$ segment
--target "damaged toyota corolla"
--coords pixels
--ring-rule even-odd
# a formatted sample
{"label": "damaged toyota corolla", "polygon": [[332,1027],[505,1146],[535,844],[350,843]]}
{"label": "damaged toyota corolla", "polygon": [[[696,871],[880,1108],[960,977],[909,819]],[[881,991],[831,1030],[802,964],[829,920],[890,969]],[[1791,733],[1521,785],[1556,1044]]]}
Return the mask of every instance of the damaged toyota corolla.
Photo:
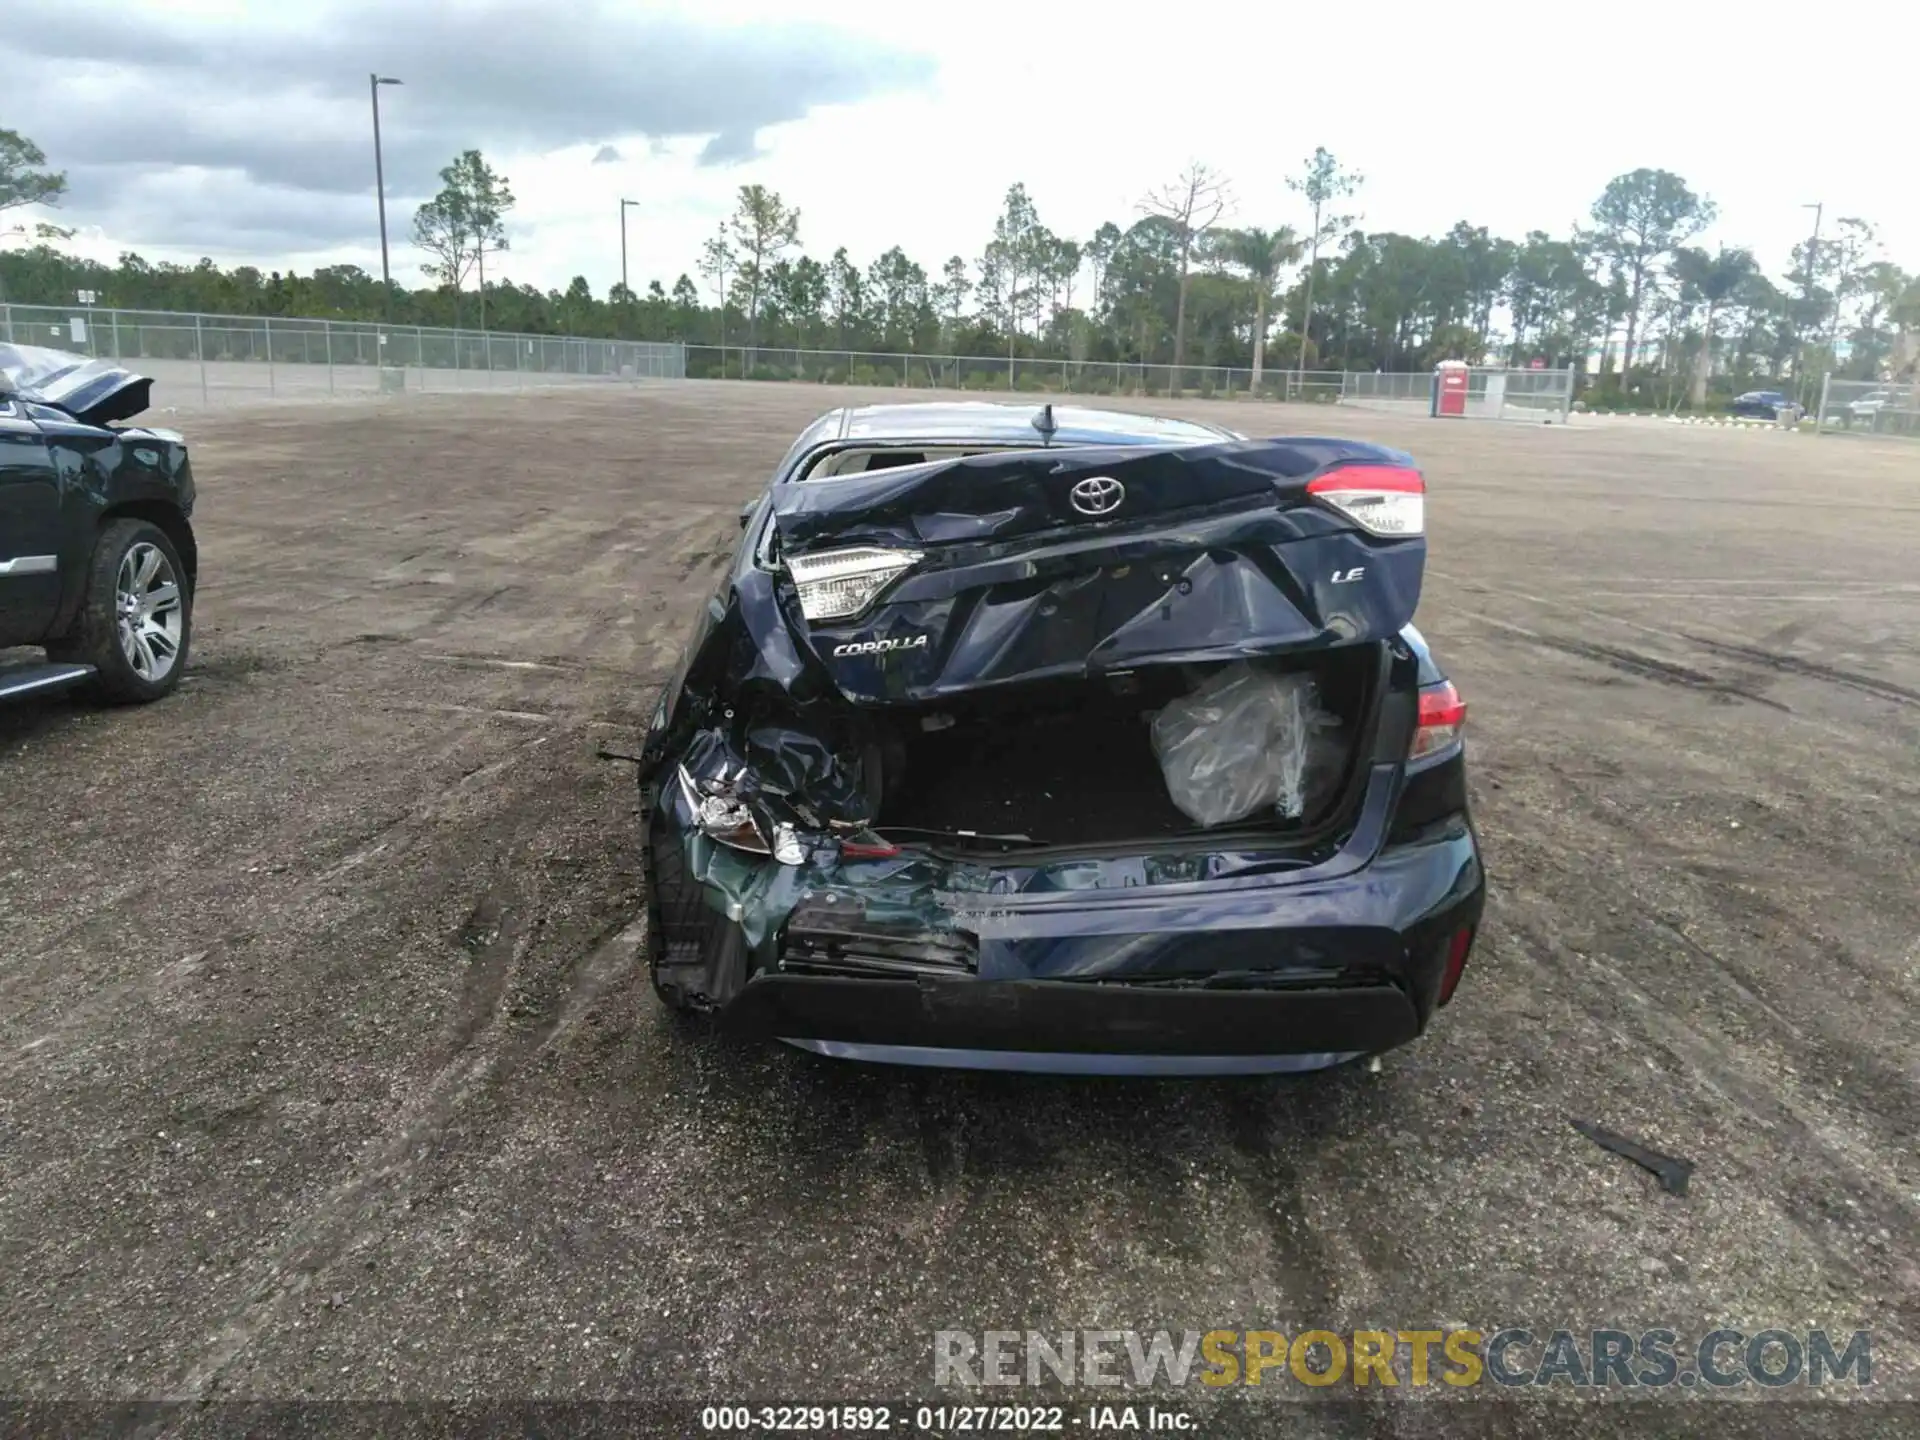
{"label": "damaged toyota corolla", "polygon": [[640,766],[649,963],[664,1003],[830,1056],[899,1063],[1072,1073],[1225,1074],[1314,1069],[1411,1041],[1454,993],[1473,942],[1486,888],[1466,803],[1461,700],[1411,623],[1424,566],[1424,480],[1407,454],[1328,438],[1250,439],[1202,424],[1067,407],[932,403],[835,410],[807,428],[742,518],[742,539],[653,715]]}

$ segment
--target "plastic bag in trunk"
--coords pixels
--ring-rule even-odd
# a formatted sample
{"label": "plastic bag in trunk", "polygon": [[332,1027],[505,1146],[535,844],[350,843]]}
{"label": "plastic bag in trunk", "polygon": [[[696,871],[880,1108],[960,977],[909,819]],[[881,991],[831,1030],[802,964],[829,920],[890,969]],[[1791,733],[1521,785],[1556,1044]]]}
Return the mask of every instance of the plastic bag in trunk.
{"label": "plastic bag in trunk", "polygon": [[1309,801],[1337,780],[1344,757],[1338,718],[1322,710],[1313,677],[1299,672],[1279,673],[1240,661],[1221,670],[1191,694],[1160,709],[1151,723],[1152,743],[1173,803],[1199,826],[1213,827],[1238,821],[1270,808],[1285,820],[1305,815]]}

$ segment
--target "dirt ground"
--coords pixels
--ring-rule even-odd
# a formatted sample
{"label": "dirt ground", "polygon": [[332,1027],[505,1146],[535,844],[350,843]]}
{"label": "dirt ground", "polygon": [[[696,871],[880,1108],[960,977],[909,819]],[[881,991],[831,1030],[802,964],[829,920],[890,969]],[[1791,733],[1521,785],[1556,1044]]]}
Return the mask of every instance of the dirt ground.
{"label": "dirt ground", "polygon": [[[164,705],[109,713],[62,701],[0,711],[0,1298],[0,1396],[83,1399],[644,1397],[678,1406],[739,1400],[863,1403],[929,1396],[936,1329],[1429,1327],[1871,1329],[1876,1392],[1912,1398],[1920,1380],[1920,449],[1771,432],[1496,426],[1221,403],[1170,407],[1263,434],[1337,427],[1413,450],[1429,474],[1431,559],[1419,622],[1469,701],[1473,797],[1492,882],[1487,924],[1457,1001],[1383,1068],[1269,1082],[1099,1082],[866,1069],[716,1037],[662,1013],[640,970],[634,787],[627,752],[749,497],[805,421],[855,391],[685,383],[630,389],[211,413],[193,425],[204,579],[189,681]],[[1301,1406],[1272,1395],[1289,1425],[1376,1436],[1433,1427],[1438,1409],[1516,1434],[1559,1427],[1546,1402],[1489,1391],[1367,1415]],[[1571,1129],[1577,1116],[1696,1163],[1684,1199]],[[1778,1426],[1791,1402],[1713,1399],[1683,1427]],[[1646,1401],[1607,1406],[1602,1426],[1645,1425]]]}

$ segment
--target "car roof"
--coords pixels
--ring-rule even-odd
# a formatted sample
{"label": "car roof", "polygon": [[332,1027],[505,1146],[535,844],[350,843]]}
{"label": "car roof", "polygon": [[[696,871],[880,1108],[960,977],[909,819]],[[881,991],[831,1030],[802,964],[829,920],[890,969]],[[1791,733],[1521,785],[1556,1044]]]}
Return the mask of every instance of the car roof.
{"label": "car roof", "polygon": [[[1036,420],[1041,416],[1043,405],[978,402],[932,402],[848,407],[838,413],[837,439],[868,441],[969,441],[1016,444],[1037,441]],[[1120,411],[1053,405],[1054,445],[1202,444],[1237,438],[1231,431],[1204,423]]]}

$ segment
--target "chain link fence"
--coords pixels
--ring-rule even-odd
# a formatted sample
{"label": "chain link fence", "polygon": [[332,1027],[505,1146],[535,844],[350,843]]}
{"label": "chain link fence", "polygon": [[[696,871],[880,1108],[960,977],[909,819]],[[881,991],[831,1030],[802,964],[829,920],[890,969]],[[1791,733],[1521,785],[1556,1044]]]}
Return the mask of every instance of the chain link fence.
{"label": "chain link fence", "polygon": [[1343,376],[1342,397],[1344,403],[1362,408],[1418,414],[1430,414],[1433,401],[1434,373],[1428,372],[1358,372]]}
{"label": "chain link fence", "polygon": [[[1279,402],[1339,404],[1418,415],[1431,413],[1433,372],[1349,372],[1182,365],[995,356],[920,355],[863,351],[690,345],[291,318],[0,304],[0,341],[53,348],[121,362],[155,379],[157,409],[350,395],[450,392],[650,379],[721,378],[983,392],[1252,399]],[[1479,369],[1471,370],[1467,415],[1510,420],[1565,420],[1572,396],[1572,371]],[[1837,402],[1842,424],[1874,413],[1870,396],[1849,405],[1850,396]],[[1914,411],[1889,408],[1882,429],[1902,418],[1910,432]]]}
{"label": "chain link fence", "polygon": [[[1471,375],[1487,377],[1483,397],[1484,404],[1496,419],[1558,423],[1566,423],[1574,396],[1576,376],[1572,369],[1533,369],[1475,370]],[[1471,376],[1469,405],[1473,398]]]}
{"label": "chain link fence", "polygon": [[[1573,401],[1574,371],[1476,367],[1469,369],[1464,415],[1469,418],[1556,423],[1565,423]],[[1412,372],[1354,372],[1343,377],[1342,403],[1360,408],[1423,416],[1434,414],[1436,375],[1433,371]]]}
{"label": "chain link fence", "polygon": [[203,407],[263,400],[506,389],[686,376],[686,348],[676,343],[637,342],[323,320],[0,304],[0,342],[51,348],[120,362],[154,379],[156,409]]}
{"label": "chain link fence", "polygon": [[[1123,396],[1168,396],[1175,393],[1175,368],[1169,365],[1021,357],[929,355],[840,350],[688,345],[687,374],[693,378],[720,378],[991,392],[1064,393]],[[1333,403],[1341,396],[1340,372],[1264,370],[1257,381],[1248,368],[1184,365],[1179,368],[1179,393],[1196,398],[1248,397],[1276,401]]]}
{"label": "chain link fence", "polygon": [[[688,377],[1008,393],[1070,393],[1097,396],[1243,398],[1281,402],[1338,404],[1426,416],[1433,405],[1434,372],[1365,372],[1265,370],[1256,378],[1249,368],[1184,365],[1176,372],[1172,365],[994,356],[914,355],[870,351],[688,345]],[[1472,417],[1509,420],[1564,421],[1572,404],[1573,371],[1483,368],[1471,371],[1466,413]]]}
{"label": "chain link fence", "polygon": [[1904,380],[1842,380],[1828,374],[1823,381],[1816,418],[1816,429],[1823,434],[1838,431],[1920,438],[1920,375]]}

